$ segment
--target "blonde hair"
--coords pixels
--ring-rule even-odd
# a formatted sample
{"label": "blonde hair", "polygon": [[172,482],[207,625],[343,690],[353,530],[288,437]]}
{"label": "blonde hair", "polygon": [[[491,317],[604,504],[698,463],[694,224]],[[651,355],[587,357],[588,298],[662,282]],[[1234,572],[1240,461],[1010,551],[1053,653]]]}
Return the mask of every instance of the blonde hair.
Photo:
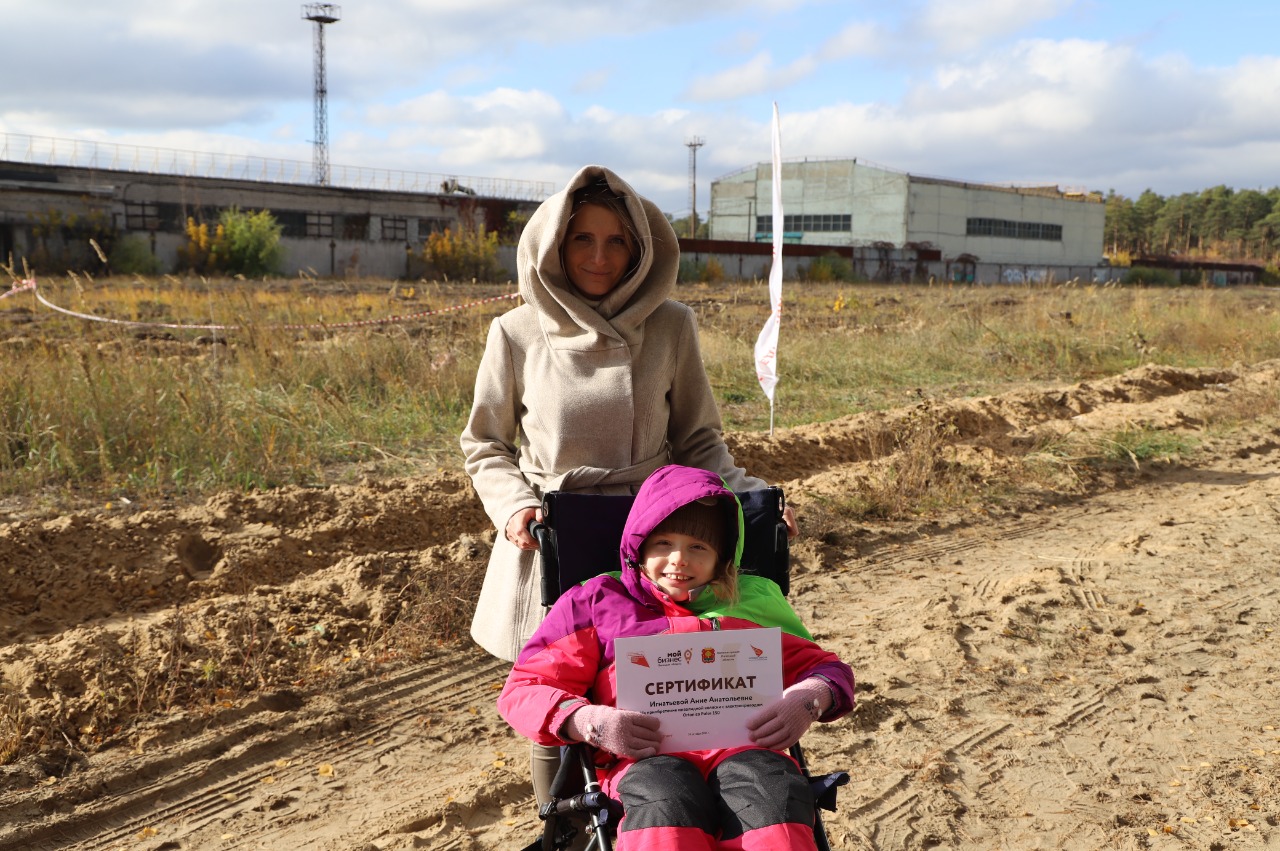
{"label": "blonde hair", "polygon": [[717,568],[716,575],[709,584],[715,593],[717,598],[721,602],[732,605],[737,603],[739,598],[738,577],[738,567],[734,562],[732,553],[721,562]]}
{"label": "blonde hair", "polygon": [[723,555],[709,584],[720,602],[732,605],[738,602],[739,596],[738,578],[739,574],[738,566],[734,559],[737,549],[738,537],[745,531],[739,528],[738,519],[739,504],[736,499],[718,497],[715,502],[720,511],[725,533],[721,546],[727,549],[727,554]]}

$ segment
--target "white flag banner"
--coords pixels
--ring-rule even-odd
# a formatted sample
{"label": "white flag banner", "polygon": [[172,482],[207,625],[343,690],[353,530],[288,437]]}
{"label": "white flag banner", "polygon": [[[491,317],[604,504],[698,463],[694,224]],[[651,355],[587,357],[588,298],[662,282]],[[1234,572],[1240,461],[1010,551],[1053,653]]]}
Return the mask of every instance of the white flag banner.
{"label": "white flag banner", "polygon": [[772,262],[769,278],[769,288],[771,312],[756,342],[754,352],[759,382],[771,405],[771,432],[774,391],[778,380],[777,365],[777,355],[782,305],[782,279],[783,271],[782,252],[784,228],[781,181],[781,147],[778,109],[775,101],[773,105],[772,136]]}

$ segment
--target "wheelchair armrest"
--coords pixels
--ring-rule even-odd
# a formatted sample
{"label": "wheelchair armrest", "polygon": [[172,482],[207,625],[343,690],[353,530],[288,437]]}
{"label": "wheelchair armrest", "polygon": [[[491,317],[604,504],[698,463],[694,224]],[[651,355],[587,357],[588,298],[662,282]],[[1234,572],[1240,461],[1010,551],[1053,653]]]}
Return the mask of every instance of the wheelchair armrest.
{"label": "wheelchair armrest", "polygon": [[848,784],[850,777],[847,771],[837,771],[823,775],[810,778],[810,787],[814,794],[815,802],[818,807],[832,812],[836,811],[836,800],[838,787]]}
{"label": "wheelchair armrest", "polygon": [[836,771],[821,775],[813,775],[810,771],[801,746],[798,742],[791,746],[788,752],[798,765],[803,775],[808,781],[818,807],[834,812],[836,808],[836,794],[839,787],[848,783],[851,777],[846,771]]}

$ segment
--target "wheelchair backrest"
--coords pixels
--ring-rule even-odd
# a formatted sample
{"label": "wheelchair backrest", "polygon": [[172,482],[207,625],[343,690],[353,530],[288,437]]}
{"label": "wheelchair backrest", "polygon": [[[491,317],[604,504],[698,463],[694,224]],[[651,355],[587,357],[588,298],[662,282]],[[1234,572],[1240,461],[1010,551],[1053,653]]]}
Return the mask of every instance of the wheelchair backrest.
{"label": "wheelchair backrest", "polygon": [[[623,530],[634,496],[604,495],[554,491],[543,495],[544,523],[531,527],[539,544],[543,564],[542,605],[551,606],[563,590],[601,573],[620,570],[619,547]],[[780,487],[769,487],[737,494],[744,510],[745,538],[741,573],[765,576],[778,584],[785,596],[789,591],[789,545],[783,516],[784,498]]]}

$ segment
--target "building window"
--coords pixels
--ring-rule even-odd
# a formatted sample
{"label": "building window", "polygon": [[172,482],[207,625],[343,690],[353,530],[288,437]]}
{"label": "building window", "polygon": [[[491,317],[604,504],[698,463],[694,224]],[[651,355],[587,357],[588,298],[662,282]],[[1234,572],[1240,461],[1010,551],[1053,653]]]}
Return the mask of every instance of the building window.
{"label": "building window", "polygon": [[418,238],[425,240],[428,235],[432,233],[441,233],[452,227],[452,220],[447,218],[420,218],[418,221]]}
{"label": "building window", "polygon": [[407,239],[407,219],[398,217],[383,217],[381,221],[381,239],[388,241],[396,241],[405,242]]}
{"label": "building window", "polygon": [[370,217],[367,213],[362,215],[346,215],[342,217],[342,238],[350,240],[366,240],[368,236]]}
{"label": "building window", "polygon": [[125,202],[126,229],[130,231],[154,231],[160,229],[160,218],[157,204],[148,202]]}
{"label": "building window", "polygon": [[277,224],[281,229],[281,235],[287,237],[301,237],[305,235],[306,219],[306,214],[298,211],[284,210],[277,210],[272,214]]}
{"label": "building window", "polygon": [[[790,234],[809,233],[851,232],[851,214],[784,214],[784,233]],[[756,229],[758,234],[773,233],[773,215],[768,215],[757,216]]]}
{"label": "building window", "polygon": [[332,237],[334,232],[334,218],[332,214],[312,213],[307,213],[306,218],[306,237]]}
{"label": "building window", "polygon": [[987,236],[1034,240],[1055,241],[1062,241],[1062,226],[1055,224],[1028,222],[1023,222],[986,218],[967,218],[967,236]]}
{"label": "building window", "polygon": [[159,222],[159,228],[160,232],[185,233],[187,210],[180,204],[169,202],[157,202],[155,205]]}

